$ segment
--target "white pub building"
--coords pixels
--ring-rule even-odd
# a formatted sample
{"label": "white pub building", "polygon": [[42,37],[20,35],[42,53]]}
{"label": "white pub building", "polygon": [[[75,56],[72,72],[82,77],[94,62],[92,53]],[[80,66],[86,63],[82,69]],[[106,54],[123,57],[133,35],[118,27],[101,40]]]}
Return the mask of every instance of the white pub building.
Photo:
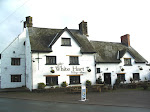
{"label": "white pub building", "polygon": [[7,48],[3,50],[0,57],[1,63],[0,78],[1,88],[13,88],[25,86],[31,90],[33,89],[37,89],[38,83],[44,82],[47,88],[51,86],[60,86],[62,82],[66,81],[70,87],[71,86],[85,84],[86,80],[90,80],[94,85],[97,78],[101,77],[103,81],[107,84],[113,85],[117,77],[126,83],[132,78],[136,80],[143,80],[149,76],[149,67],[146,65],[147,61],[136,51],[130,46],[130,40],[129,35],[121,36],[121,43],[117,43],[96,41],[89,41],[88,38],[87,26],[87,22],[82,21],[79,25],[79,29],[68,29],[67,27],[63,29],[58,29],[44,28],[32,27],[32,17],[28,16],[30,17],[26,17],[26,21],[24,23],[24,30]]}

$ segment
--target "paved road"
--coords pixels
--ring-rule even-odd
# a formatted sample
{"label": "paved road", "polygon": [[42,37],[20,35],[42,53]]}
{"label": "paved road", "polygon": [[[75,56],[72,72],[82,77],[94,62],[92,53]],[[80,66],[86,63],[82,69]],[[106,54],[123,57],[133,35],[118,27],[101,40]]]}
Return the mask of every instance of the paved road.
{"label": "paved road", "polygon": [[150,109],[146,108],[142,108],[124,107],[106,106],[95,105],[85,104],[72,104],[64,103],[48,102],[40,101],[28,100],[14,99],[4,98],[0,98],[0,112],[150,112]]}

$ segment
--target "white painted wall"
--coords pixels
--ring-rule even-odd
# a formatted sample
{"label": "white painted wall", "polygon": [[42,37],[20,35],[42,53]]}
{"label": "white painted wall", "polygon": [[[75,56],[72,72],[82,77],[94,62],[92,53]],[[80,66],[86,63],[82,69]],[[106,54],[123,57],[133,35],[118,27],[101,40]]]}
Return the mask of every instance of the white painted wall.
{"label": "white painted wall", "polygon": [[0,60],[0,77],[1,75],[1,58]]}
{"label": "white painted wall", "polygon": [[[96,79],[95,78],[95,74],[94,59],[94,55],[92,54],[81,54],[80,52],[80,48],[78,45],[70,35],[65,31],[59,38],[55,43],[52,48],[53,52],[49,53],[39,53],[39,58],[43,58],[39,60],[39,71],[38,68],[38,60],[35,58],[38,58],[38,53],[32,53],[32,60],[36,61],[34,62],[32,62],[33,74],[33,89],[36,89],[38,83],[43,82],[46,84],[46,77],[43,75],[61,75],[59,76],[58,77],[58,82],[59,86],[64,81],[66,81],[69,85],[70,81],[69,76],[67,75],[82,74],[84,75],[81,75],[80,80],[81,83],[85,83],[86,80],[90,80],[94,85]],[[46,64],[46,55],[49,56],[56,56],[57,58],[57,65],[44,65]],[[70,55],[79,56],[79,64],[81,65],[69,65],[69,57]],[[61,40],[62,36],[64,38],[71,38],[71,46],[61,46]],[[79,73],[73,73],[71,72],[73,67],[84,68],[84,69],[83,73],[77,72]],[[68,71],[58,71],[57,72],[56,67],[61,66],[64,68],[65,67],[71,69]],[[52,66],[55,71],[55,73],[51,73],[50,71]],[[89,67],[91,70],[91,72],[87,72],[87,68],[85,67]],[[62,65],[58,65],[58,64],[62,63],[60,64]]]}
{"label": "white painted wall", "polygon": [[[24,31],[23,33],[18,36],[6,49],[2,52],[1,57],[1,85],[2,88],[11,88],[20,87],[25,85],[25,48],[24,43],[26,35]],[[13,74],[22,74],[21,77],[21,82],[11,82],[11,75],[15,75]],[[21,63],[20,61],[21,65],[19,66],[12,66],[11,63],[11,58],[21,58]],[[16,51],[15,52],[15,53],[12,52]]]}
{"label": "white painted wall", "polygon": [[[61,75],[59,76],[58,77],[58,82],[59,86],[64,81],[65,81],[69,84],[70,82],[69,75],[81,74],[80,78],[80,82],[84,84],[86,80],[89,80],[94,84],[97,78],[100,76],[102,77],[102,80],[104,80],[104,73],[111,73],[111,81],[112,85],[114,84],[117,77],[117,73],[125,73],[125,77],[126,81],[125,83],[129,83],[130,81],[129,82],[130,77],[133,77],[133,73],[138,73],[140,74],[140,78],[142,81],[146,79],[150,78],[150,70],[149,72],[150,67],[143,63],[135,63],[135,61],[133,57],[127,52],[121,59],[121,63],[104,63],[106,64],[102,63],[96,65],[96,68],[100,68],[101,69],[101,73],[97,74],[95,72],[95,65],[94,54],[81,54],[79,45],[76,42],[69,34],[66,30],[55,43],[52,48],[53,52],[47,53],[39,53],[39,58],[43,58],[38,61],[36,58],[38,58],[38,53],[35,53],[31,51],[31,47],[29,38],[28,29],[26,28],[23,33],[16,38],[1,54],[0,68],[1,68],[0,72],[1,80],[1,87],[4,88],[11,88],[20,87],[26,85],[30,90],[35,89],[37,89],[37,84],[43,81],[46,85],[46,79],[45,75]],[[46,56],[56,56],[57,58],[57,65],[46,65]],[[69,56],[79,56],[79,64],[81,65],[69,65]],[[21,82],[11,82],[11,74],[22,74],[21,78]],[[11,58],[15,58],[13,57],[20,58],[21,58],[21,65],[19,66],[11,66]],[[61,38],[71,38],[71,46],[61,46]],[[132,66],[124,66],[124,58],[131,58],[132,60]],[[58,67],[67,68],[70,70],[61,70],[56,69]],[[82,72],[74,69],[74,72],[73,69],[77,67],[82,69]],[[126,71],[121,72],[120,66],[124,68],[125,70]],[[55,71],[55,73],[50,72],[52,66]],[[86,71],[88,66],[91,70],[91,72]],[[143,68],[143,71],[139,70],[139,66]],[[26,45],[24,47],[24,41],[26,41]],[[15,51],[15,53],[12,52]],[[73,85],[68,85],[71,86]]]}
{"label": "white painted wall", "polygon": [[0,89],[1,87],[1,58],[0,60]]}
{"label": "white painted wall", "polygon": [[[103,64],[105,63],[100,63],[96,65],[96,68],[100,68],[101,69],[101,73],[97,73],[97,79],[100,75],[101,76],[103,81],[104,81],[104,73],[111,73],[111,82],[112,86],[114,84],[117,77],[117,73],[125,73],[125,78],[126,82],[124,83],[130,83],[130,77],[133,78],[133,73],[139,73],[140,75],[141,82],[142,81],[144,81],[146,76],[147,79],[149,79],[150,72],[149,70],[149,66],[146,65],[146,63],[135,63],[135,61],[133,57],[127,52],[120,60],[121,60],[121,63],[117,64],[119,63],[107,63]],[[124,58],[131,58],[131,60],[132,66],[124,66]],[[143,70],[139,70],[139,66],[143,68]],[[120,71],[122,70],[119,68],[124,68],[124,71]]]}
{"label": "white painted wall", "polygon": [[25,52],[26,56],[25,54],[26,59],[26,63],[25,61],[26,67],[26,87],[30,89],[31,91],[32,89],[32,60],[33,62],[32,57],[31,48],[29,36],[28,32],[28,28],[24,29],[26,30],[26,45]]}

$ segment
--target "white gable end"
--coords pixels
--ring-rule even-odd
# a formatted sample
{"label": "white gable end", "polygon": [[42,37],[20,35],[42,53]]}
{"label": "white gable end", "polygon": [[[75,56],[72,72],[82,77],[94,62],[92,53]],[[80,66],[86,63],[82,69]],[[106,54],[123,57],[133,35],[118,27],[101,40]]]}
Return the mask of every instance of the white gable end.
{"label": "white gable end", "polygon": [[121,57],[121,62],[123,63],[120,63],[124,65],[125,61],[124,63],[124,59],[131,59],[131,64],[134,64],[135,63],[135,59],[129,54],[131,53],[126,52],[122,58]]}
{"label": "white gable end", "polygon": [[[64,32],[63,33],[54,44],[52,47],[53,52],[62,53],[64,53],[70,55],[81,54],[80,51],[80,47],[73,37],[66,31]],[[61,45],[64,43],[62,43],[62,39],[66,39],[64,38],[69,39],[70,39],[70,41],[71,45],[69,46],[65,46]]]}
{"label": "white gable end", "polygon": [[[1,88],[13,88],[18,87],[25,86],[25,41],[26,33],[25,31],[17,37],[2,53],[2,57],[1,61],[2,67],[1,65],[2,69],[1,72],[2,74],[1,79],[3,80],[1,84]],[[16,82],[12,80],[14,76],[19,76],[21,77],[19,82]],[[14,64],[12,64],[12,59],[16,59],[20,60],[18,65]]]}

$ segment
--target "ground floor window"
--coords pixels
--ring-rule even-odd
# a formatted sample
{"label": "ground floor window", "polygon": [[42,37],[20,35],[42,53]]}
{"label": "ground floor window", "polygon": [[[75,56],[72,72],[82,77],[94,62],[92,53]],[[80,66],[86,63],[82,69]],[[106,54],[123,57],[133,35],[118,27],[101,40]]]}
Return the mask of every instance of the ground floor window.
{"label": "ground floor window", "polygon": [[46,85],[49,86],[58,85],[58,76],[50,76],[46,77]]}
{"label": "ground floor window", "polygon": [[133,80],[140,80],[140,78],[139,73],[133,73]]}
{"label": "ground floor window", "polygon": [[117,78],[121,81],[125,81],[125,74],[117,74]]}
{"label": "ground floor window", "polygon": [[80,84],[80,76],[70,76],[70,84]]}
{"label": "ground floor window", "polygon": [[97,73],[100,73],[100,68],[97,68],[96,72],[97,70]]}
{"label": "ground floor window", "polygon": [[21,82],[21,75],[11,75],[11,82]]}

